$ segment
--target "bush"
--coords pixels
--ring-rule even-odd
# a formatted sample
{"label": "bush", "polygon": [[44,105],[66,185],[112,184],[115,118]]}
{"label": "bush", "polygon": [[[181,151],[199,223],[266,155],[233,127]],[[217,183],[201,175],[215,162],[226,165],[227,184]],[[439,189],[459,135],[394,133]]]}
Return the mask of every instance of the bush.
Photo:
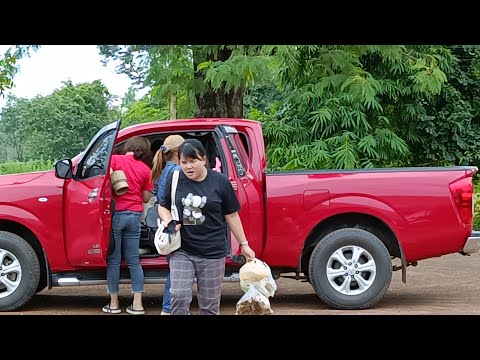
{"label": "bush", "polygon": [[53,160],[45,160],[41,159],[39,160],[31,160],[24,162],[12,162],[0,164],[0,175],[10,174],[23,173],[36,171],[53,170]]}

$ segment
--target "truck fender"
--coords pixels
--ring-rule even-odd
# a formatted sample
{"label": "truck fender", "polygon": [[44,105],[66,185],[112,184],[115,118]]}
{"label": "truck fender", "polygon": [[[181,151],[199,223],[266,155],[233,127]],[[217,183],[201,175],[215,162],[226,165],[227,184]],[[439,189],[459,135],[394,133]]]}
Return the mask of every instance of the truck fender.
{"label": "truck fender", "polygon": [[[400,242],[400,237],[397,231],[407,227],[407,220],[401,216],[389,205],[376,199],[362,196],[343,196],[330,199],[330,207],[337,210],[336,213],[341,213],[350,212],[367,214],[376,217],[385,223],[392,231]],[[345,208],[343,204],[347,204],[348,210],[347,212]]]}
{"label": "truck fender", "polygon": [[[401,216],[389,205],[376,199],[359,196],[343,196],[339,197],[331,197],[329,203],[329,210],[328,217],[319,219],[307,238],[314,236],[319,225],[326,222],[333,217],[344,214],[349,214],[353,213],[369,215],[383,222],[393,233],[397,241],[400,250],[401,258],[402,282],[406,283],[406,270],[407,264],[402,244],[400,232],[407,227],[407,221]],[[301,255],[298,263],[298,269],[301,269],[302,255]],[[303,255],[304,248],[302,248],[301,254]],[[308,243],[305,240],[304,247]]]}
{"label": "truck fender", "polygon": [[42,241],[43,237],[39,234],[45,234],[48,232],[44,223],[33,214],[19,207],[10,205],[0,205],[0,220],[7,220],[18,223],[24,226],[30,230],[35,236],[39,241],[43,249],[43,243]]}

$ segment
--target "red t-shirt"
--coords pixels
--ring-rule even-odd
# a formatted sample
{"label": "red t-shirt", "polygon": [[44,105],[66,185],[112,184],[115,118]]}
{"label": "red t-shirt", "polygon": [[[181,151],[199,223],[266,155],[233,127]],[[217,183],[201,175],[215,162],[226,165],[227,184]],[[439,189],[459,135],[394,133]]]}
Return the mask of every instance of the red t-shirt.
{"label": "red t-shirt", "polygon": [[112,155],[111,164],[112,171],[119,170],[123,170],[126,176],[129,187],[128,193],[119,196],[113,193],[113,197],[116,202],[116,211],[121,211],[128,210],[138,212],[143,212],[143,204],[142,191],[152,191],[154,187],[151,181],[151,170],[146,164],[139,160],[134,159],[133,155]]}

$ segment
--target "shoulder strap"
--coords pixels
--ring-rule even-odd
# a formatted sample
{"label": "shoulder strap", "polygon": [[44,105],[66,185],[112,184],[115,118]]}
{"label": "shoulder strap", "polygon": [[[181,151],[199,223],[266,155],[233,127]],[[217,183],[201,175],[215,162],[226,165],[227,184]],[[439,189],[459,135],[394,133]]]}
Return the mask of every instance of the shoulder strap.
{"label": "shoulder strap", "polygon": [[175,197],[179,176],[179,170],[175,170],[173,173],[172,179],[171,196],[171,209],[172,219],[176,221],[179,221],[179,217],[178,212],[175,201]]}

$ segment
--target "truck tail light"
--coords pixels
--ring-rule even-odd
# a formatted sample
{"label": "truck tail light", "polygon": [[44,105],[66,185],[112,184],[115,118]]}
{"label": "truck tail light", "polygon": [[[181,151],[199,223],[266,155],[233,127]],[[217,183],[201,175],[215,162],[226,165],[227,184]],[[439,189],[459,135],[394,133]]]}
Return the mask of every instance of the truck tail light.
{"label": "truck tail light", "polygon": [[474,208],[473,193],[472,178],[468,177],[456,181],[450,184],[450,190],[458,212],[460,216],[462,222],[466,225],[472,225]]}

